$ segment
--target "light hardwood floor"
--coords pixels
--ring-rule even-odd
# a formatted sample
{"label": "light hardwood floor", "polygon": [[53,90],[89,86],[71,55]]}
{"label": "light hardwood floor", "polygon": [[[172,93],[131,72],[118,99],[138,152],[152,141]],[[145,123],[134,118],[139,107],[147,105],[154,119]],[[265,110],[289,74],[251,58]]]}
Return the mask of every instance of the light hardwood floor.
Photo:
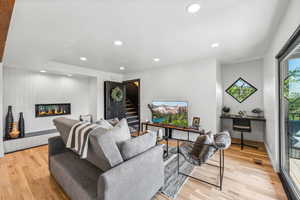
{"label": "light hardwood floor", "polygon": [[[213,187],[196,181],[192,179],[188,179],[175,200],[285,200],[287,199],[277,174],[273,170],[271,166],[265,150],[261,143],[259,150],[247,149],[241,151],[238,146],[233,146],[225,152],[225,170],[223,192]],[[47,146],[43,146],[14,153],[8,154],[3,158],[0,158],[0,200],[6,200],[33,199],[31,200],[60,199],[67,200],[68,198],[52,177],[49,175],[47,158],[48,154],[48,150]],[[218,173],[209,167],[203,167],[194,169],[193,174],[197,176],[203,176],[204,173],[206,178],[210,178]],[[168,198],[161,194],[157,194],[155,198],[158,200],[168,200]],[[262,161],[262,165],[255,164],[253,159],[258,159]]]}

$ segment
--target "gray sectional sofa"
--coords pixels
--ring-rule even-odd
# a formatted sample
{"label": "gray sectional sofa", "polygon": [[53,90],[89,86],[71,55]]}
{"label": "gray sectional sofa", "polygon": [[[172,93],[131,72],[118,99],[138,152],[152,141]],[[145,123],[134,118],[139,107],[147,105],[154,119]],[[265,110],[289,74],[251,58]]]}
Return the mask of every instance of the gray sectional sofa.
{"label": "gray sectional sofa", "polygon": [[[72,151],[65,147],[67,137],[66,134],[77,121],[64,118],[54,119],[54,123],[61,134],[61,136],[49,139],[49,169],[51,174],[72,200],[150,200],[158,191],[163,186],[164,180],[163,149],[161,145],[151,145],[154,137],[149,134],[132,139],[127,140],[119,144],[113,143],[110,137],[112,133],[108,134],[100,128],[95,130],[91,135],[96,138],[97,147],[94,145],[89,146],[89,151],[93,151],[92,159],[82,159]],[[115,159],[109,157],[120,153],[121,157],[116,163]],[[98,159],[95,163],[88,160],[94,160]]]}

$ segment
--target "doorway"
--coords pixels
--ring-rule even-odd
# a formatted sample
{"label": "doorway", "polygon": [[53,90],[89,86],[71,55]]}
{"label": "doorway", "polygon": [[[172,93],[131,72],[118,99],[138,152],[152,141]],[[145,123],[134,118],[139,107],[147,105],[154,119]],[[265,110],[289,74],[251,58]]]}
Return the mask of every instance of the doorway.
{"label": "doorway", "polygon": [[126,93],[125,106],[125,113],[128,124],[132,133],[135,132],[139,132],[140,130],[140,79],[136,79],[132,80],[128,80],[123,82],[123,83],[125,86]]}
{"label": "doorway", "polygon": [[277,56],[279,65],[279,85],[280,105],[279,110],[280,128],[279,126],[280,134],[279,143],[280,157],[280,174],[290,199],[300,199],[300,25],[299,28]]}

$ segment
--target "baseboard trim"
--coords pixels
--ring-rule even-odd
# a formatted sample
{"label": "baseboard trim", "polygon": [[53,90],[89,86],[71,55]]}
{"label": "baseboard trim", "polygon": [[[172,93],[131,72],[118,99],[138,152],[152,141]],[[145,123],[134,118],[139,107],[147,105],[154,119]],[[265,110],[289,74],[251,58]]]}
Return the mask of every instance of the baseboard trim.
{"label": "baseboard trim", "polygon": [[268,156],[271,162],[273,168],[276,173],[280,172],[279,171],[279,168],[278,170],[277,165],[274,159],[273,155],[270,150],[269,146],[265,143],[264,143]]}

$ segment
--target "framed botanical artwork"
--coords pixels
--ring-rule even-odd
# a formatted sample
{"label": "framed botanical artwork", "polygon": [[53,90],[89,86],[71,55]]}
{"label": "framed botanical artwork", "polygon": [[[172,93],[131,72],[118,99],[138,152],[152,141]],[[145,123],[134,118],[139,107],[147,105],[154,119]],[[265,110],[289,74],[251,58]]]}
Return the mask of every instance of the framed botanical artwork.
{"label": "framed botanical artwork", "polygon": [[199,128],[200,124],[200,118],[198,117],[193,117],[192,123],[192,127],[197,128]]}

